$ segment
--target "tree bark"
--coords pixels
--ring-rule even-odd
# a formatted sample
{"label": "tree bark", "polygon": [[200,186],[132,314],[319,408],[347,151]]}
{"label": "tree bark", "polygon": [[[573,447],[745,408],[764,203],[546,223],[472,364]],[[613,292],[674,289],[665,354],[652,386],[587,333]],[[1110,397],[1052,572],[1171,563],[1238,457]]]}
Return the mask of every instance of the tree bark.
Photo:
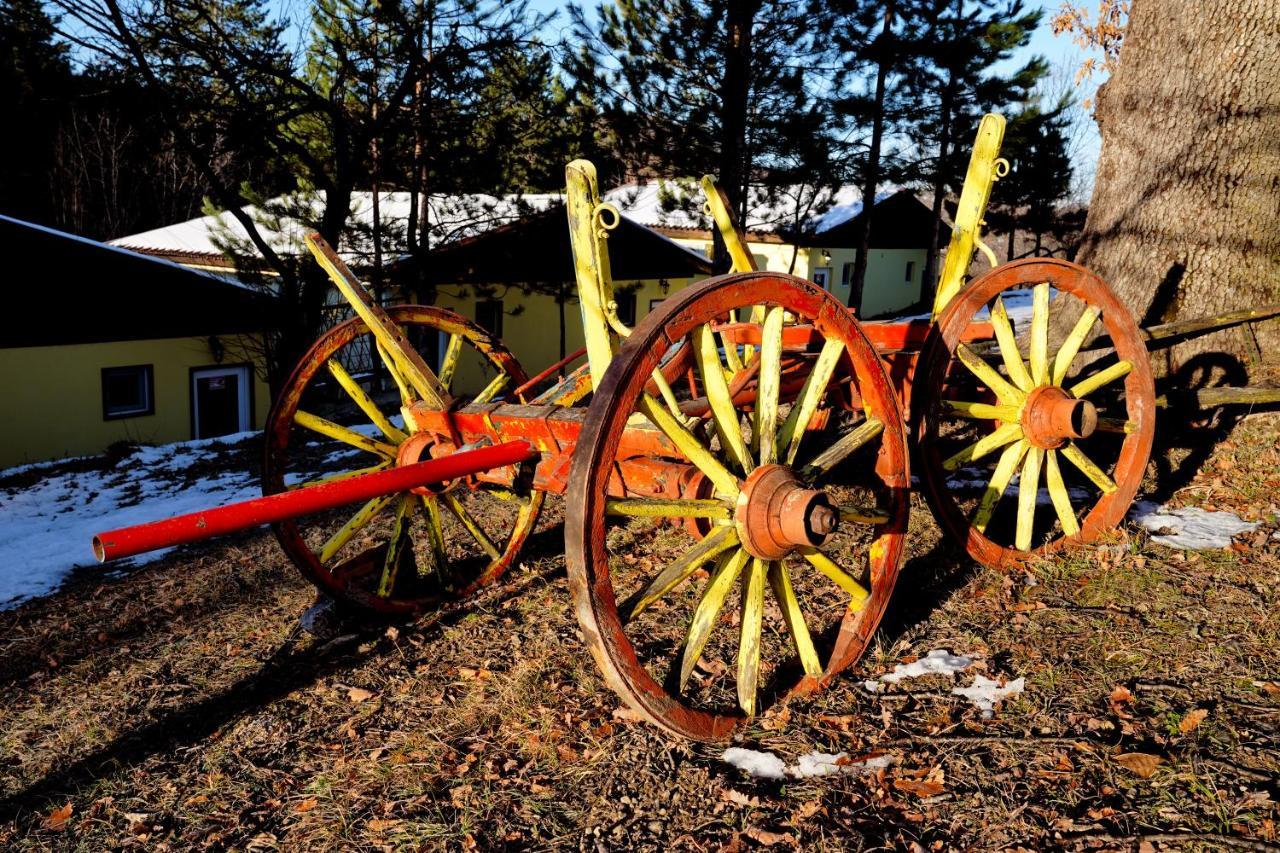
{"label": "tree bark", "polygon": [[[1104,142],[1078,260],[1107,280],[1144,326],[1241,309],[1280,300],[1280,49],[1280,4],[1267,0],[1134,0],[1116,72],[1099,92],[1096,114]],[[1162,370],[1172,373],[1199,354],[1213,352],[1235,359],[1243,355],[1241,340],[1235,333],[1220,333],[1183,343],[1166,354]],[[1272,320],[1257,329],[1263,348],[1280,346],[1280,324]]]}
{"label": "tree bark", "polygon": [[[730,206],[745,226],[746,181],[748,176],[744,174],[747,115],[750,104],[751,63],[753,54],[752,34],[755,18],[760,8],[760,0],[737,0],[729,3],[726,19],[724,70],[720,88],[721,138],[718,167],[720,184],[726,193]],[[716,271],[724,271],[729,267],[727,250],[717,231],[713,230],[714,260]]]}
{"label": "tree bark", "polygon": [[870,244],[871,225],[879,179],[881,150],[883,141],[885,92],[887,75],[892,59],[892,50],[890,44],[894,5],[891,1],[885,7],[879,49],[877,53],[877,71],[872,118],[872,131],[862,194],[862,219],[857,231],[857,247],[848,300],[848,306],[860,315],[865,282]]}

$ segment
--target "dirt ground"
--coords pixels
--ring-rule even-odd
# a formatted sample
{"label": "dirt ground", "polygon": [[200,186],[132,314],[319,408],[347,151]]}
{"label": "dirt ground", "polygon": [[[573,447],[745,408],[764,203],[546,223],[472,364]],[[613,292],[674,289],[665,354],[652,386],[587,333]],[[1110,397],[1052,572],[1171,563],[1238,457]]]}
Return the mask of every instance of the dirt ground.
{"label": "dirt ground", "polygon": [[[781,782],[749,778],[722,760],[724,746],[676,741],[631,718],[602,684],[582,643],[568,598],[558,504],[551,505],[520,566],[469,605],[406,625],[365,625],[357,633],[321,643],[298,631],[298,616],[315,598],[266,532],[186,549],[120,578],[83,573],[59,593],[0,615],[0,846],[6,849],[114,850],[653,849],[1172,850],[1279,849],[1280,741],[1280,413],[1256,413],[1161,450],[1161,500],[1232,510],[1263,525],[1224,552],[1186,553],[1163,548],[1126,528],[1101,545],[1031,566],[1026,575],[1008,576],[973,566],[943,541],[923,504],[913,507],[912,549],[873,651],[826,693],[776,707],[739,734],[734,745],[773,751],[788,761],[813,750],[890,757],[883,769]],[[868,693],[862,681],[934,648],[972,655],[981,674],[1026,680],[1025,693],[1004,702],[990,720],[950,690],[972,676],[928,676]]]}

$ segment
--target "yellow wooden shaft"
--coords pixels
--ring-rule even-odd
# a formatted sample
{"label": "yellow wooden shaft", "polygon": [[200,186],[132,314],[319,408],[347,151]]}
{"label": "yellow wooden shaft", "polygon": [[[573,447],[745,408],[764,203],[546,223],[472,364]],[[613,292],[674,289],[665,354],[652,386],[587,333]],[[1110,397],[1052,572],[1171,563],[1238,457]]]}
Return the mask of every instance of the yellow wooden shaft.
{"label": "yellow wooden shaft", "polygon": [[1121,360],[1109,367],[1077,383],[1068,389],[1069,393],[1078,398],[1085,396],[1105,385],[1119,378],[1126,376],[1132,369],[1132,364],[1126,360]]}
{"label": "yellow wooden shaft", "polygon": [[1024,551],[1030,551],[1034,529],[1035,513],[1039,488],[1040,474],[1044,451],[1038,447],[1031,446],[1026,452],[1019,481],[1018,504],[1015,537],[1015,548]]}
{"label": "yellow wooden shaft", "polygon": [[715,225],[724,242],[732,263],[731,272],[745,272],[755,270],[756,266],[752,255],[746,250],[746,242],[741,233],[734,213],[730,208],[726,197],[713,176],[704,174],[700,182]]}
{"label": "yellow wooden shaft", "polygon": [[1065,536],[1072,536],[1077,534],[1080,529],[1067,487],[1061,473],[1055,450],[1048,450],[1046,454],[1045,465],[1046,484],[1054,507]]}
{"label": "yellow wooden shaft", "polygon": [[725,551],[739,544],[737,533],[731,526],[718,527],[692,547],[666,564],[648,584],[620,607],[619,614],[624,623],[638,615],[660,598],[685,580],[706,563]]}
{"label": "yellow wooden shaft", "polygon": [[[411,407],[414,402],[414,396],[405,379],[392,357],[381,344],[375,341],[375,348],[380,358],[397,387],[403,407]],[[407,425],[412,421],[406,421]]]}
{"label": "yellow wooden shaft", "polygon": [[389,458],[394,459],[397,452],[395,446],[368,437],[320,417],[298,409],[294,416],[294,422],[305,428],[362,450]]}
{"label": "yellow wooden shaft", "polygon": [[812,480],[835,467],[853,453],[883,432],[883,422],[875,418],[870,418],[859,424],[856,428],[845,434],[801,469],[800,478],[807,482]]}
{"label": "yellow wooden shaft", "polygon": [[1033,313],[1030,334],[1029,351],[1030,371],[1036,386],[1047,384],[1049,378],[1048,347],[1047,340],[1049,316],[1049,283],[1043,282],[1033,287]]}
{"label": "yellow wooden shaft", "polygon": [[366,474],[384,470],[392,464],[392,460],[386,460],[375,465],[363,468],[346,471],[304,482],[288,487],[290,489],[306,488],[341,481]]}
{"label": "yellow wooden shaft", "polygon": [[1079,447],[1072,443],[1068,443],[1059,449],[1060,453],[1106,494],[1110,494],[1116,491],[1117,487],[1113,480],[1100,468],[1087,457]]}
{"label": "yellow wooden shaft", "polygon": [[395,519],[392,525],[387,549],[384,556],[383,565],[377,593],[382,598],[390,597],[394,589],[403,552],[403,546],[407,539],[406,530],[412,518],[415,501],[412,493],[400,497]]}
{"label": "yellow wooden shaft", "polygon": [[1106,418],[1100,417],[1097,420],[1096,430],[1103,432],[1125,434],[1132,434],[1136,432],[1138,428],[1138,421],[1113,418]]}
{"label": "yellow wooden shaft", "polygon": [[1064,340],[1055,357],[1053,365],[1051,381],[1055,385],[1061,385],[1070,369],[1072,363],[1100,315],[1100,310],[1087,305],[1071,331]]}
{"label": "yellow wooden shaft", "polygon": [[994,511],[1007,489],[1029,445],[1026,441],[1021,440],[1008,447],[1002,454],[990,481],[972,518],[971,525],[980,532],[985,532]]}
{"label": "yellow wooden shaft", "polygon": [[327,564],[335,557],[342,547],[346,545],[356,533],[387,507],[397,497],[396,493],[372,499],[363,506],[337,531],[324,543],[318,556],[321,564]]}
{"label": "yellow wooden shaft", "polygon": [[406,439],[405,433],[395,427],[354,378],[342,366],[337,360],[331,358],[326,361],[327,369],[347,394],[388,439],[398,444]]}
{"label": "yellow wooden shaft", "polygon": [[769,564],[768,579],[775,598],[778,603],[804,670],[807,675],[817,677],[822,674],[823,668],[793,587],[785,563],[781,561],[773,561]]}
{"label": "yellow wooden shaft", "polygon": [[[426,514],[425,525],[427,530],[428,542],[432,557],[433,566],[438,576],[443,579],[448,565],[447,546],[443,531],[443,526],[438,499],[430,494],[420,496]],[[420,577],[425,574],[424,567],[419,566]]]}
{"label": "yellow wooden shaft", "polygon": [[442,361],[439,378],[442,385],[447,388],[451,388],[452,380],[455,373],[462,349],[463,341],[462,335],[455,333],[450,335]]}
{"label": "yellow wooden shaft", "polygon": [[956,346],[956,354],[962,364],[989,388],[1004,405],[1021,405],[1026,395],[998,374],[994,368],[965,344],[961,343]]}
{"label": "yellow wooden shaft", "polygon": [[750,717],[756,712],[756,699],[761,649],[760,644],[762,631],[764,590],[768,566],[765,561],[753,557],[746,572],[742,576],[740,639],[737,660],[737,691],[740,708]]}
{"label": "yellow wooden shaft", "polygon": [[1028,371],[1022,357],[1012,325],[1008,317],[1002,298],[998,297],[990,313],[992,323],[1002,359],[1016,386],[1025,391],[1031,390],[1034,386],[1031,375]]}
{"label": "yellow wooden shaft", "polygon": [[848,507],[842,506],[837,508],[840,520],[854,523],[874,525],[887,523],[890,519],[889,514],[874,508]]}
{"label": "yellow wooden shaft", "polygon": [[680,676],[680,689],[684,689],[708,640],[728,595],[750,557],[744,549],[739,548],[732,552],[722,554],[708,580],[692,618],[682,653]]}
{"label": "yellow wooden shaft", "polygon": [[685,419],[679,409],[679,404],[674,392],[659,368],[652,371],[651,378],[659,390],[660,395],[668,410],[678,422],[684,423]]}
{"label": "yellow wooden shaft", "polygon": [[572,161],[566,168],[566,205],[584,335],[593,390],[598,387],[617,349],[618,338],[606,318],[606,306],[614,298],[607,247],[596,213],[600,200],[595,166],[587,160]]}
{"label": "yellow wooden shaft", "polygon": [[675,419],[667,409],[648,394],[642,394],[637,409],[663,432],[690,461],[709,478],[719,493],[728,498],[736,498],[739,491],[738,480],[691,432]]}
{"label": "yellow wooden shaft", "polygon": [[948,400],[942,400],[942,404],[953,410],[955,414],[968,418],[983,420],[998,420],[1009,423],[1018,421],[1020,417],[1020,407],[1009,405],[995,405],[983,403]]}
{"label": "yellow wooden shaft", "polygon": [[491,401],[509,384],[511,377],[509,373],[503,372],[495,376],[481,392],[476,396],[472,402],[474,404],[483,404]]}
{"label": "yellow wooden shaft", "polygon": [[942,465],[945,470],[955,470],[970,462],[978,460],[995,450],[1021,438],[1022,430],[1020,423],[1014,422],[1005,424],[943,461]]}
{"label": "yellow wooden shaft", "polygon": [[727,520],[731,518],[731,507],[720,500],[696,499],[633,498],[606,498],[605,512],[609,515],[649,518],[703,518],[719,520]]}
{"label": "yellow wooden shaft", "polygon": [[703,324],[694,333],[694,351],[703,385],[710,406],[722,449],[737,463],[739,470],[745,473],[753,469],[752,461],[742,434],[738,412],[735,407],[721,367],[716,337],[708,325]]}
{"label": "yellow wooden shaft", "polygon": [[799,550],[804,559],[826,576],[849,595],[850,599],[847,607],[848,611],[857,612],[861,610],[870,596],[869,591],[822,552],[811,548],[801,548]]}
{"label": "yellow wooden shaft", "polygon": [[777,437],[782,347],[783,309],[777,305],[768,309],[763,325],[757,395],[755,409],[759,465],[775,464],[778,457]]}
{"label": "yellow wooden shaft", "polygon": [[467,530],[488,556],[495,560],[500,558],[502,553],[491,540],[453,492],[446,492],[443,496],[444,505]]}
{"label": "yellow wooden shaft", "polygon": [[790,466],[794,463],[804,433],[825,393],[831,377],[844,351],[844,343],[835,339],[827,339],[778,435],[778,444],[782,449],[783,461]]}

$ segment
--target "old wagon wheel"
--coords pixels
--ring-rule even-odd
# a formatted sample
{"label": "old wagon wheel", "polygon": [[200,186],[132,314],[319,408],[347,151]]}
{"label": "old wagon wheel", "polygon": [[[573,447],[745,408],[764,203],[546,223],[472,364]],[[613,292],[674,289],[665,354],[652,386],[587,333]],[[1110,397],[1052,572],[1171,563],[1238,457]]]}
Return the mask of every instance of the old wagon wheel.
{"label": "old wagon wheel", "polygon": [[[276,524],[274,529],[284,549],[308,579],[331,594],[373,611],[391,614],[415,612],[464,595],[496,578],[509,566],[536,523],[544,495],[524,487],[508,490],[457,480],[441,490],[392,494],[344,512]],[[389,367],[363,321],[354,318],[326,332],[299,363],[277,400],[267,423],[263,489],[268,495],[304,484],[332,481],[430,456],[433,444],[445,437],[407,430],[398,409],[415,401],[414,394]],[[527,380],[513,354],[481,328],[452,312],[427,306],[400,306],[388,312],[415,345],[438,348],[440,379],[462,403],[487,401]]]}
{"label": "old wagon wheel", "polygon": [[[571,586],[588,645],[608,682],[635,710],[669,731],[699,739],[719,738],[770,698],[823,685],[861,656],[882,616],[899,570],[907,519],[909,480],[904,421],[880,361],[851,314],[826,292],[794,277],[748,272],[708,280],[671,297],[636,328],[598,387],[572,461],[566,508],[566,545]],[[659,363],[681,359],[691,362],[696,379],[662,395],[652,375]],[[799,361],[807,364],[800,382],[787,381]],[[736,587],[739,606],[735,614],[724,607]]]}
{"label": "old wagon wheel", "polygon": [[[970,283],[942,314],[925,348],[915,385],[913,426],[927,499],[942,524],[980,563],[1010,568],[1034,554],[1089,540],[1121,522],[1139,487],[1152,449],[1156,396],[1145,345],[1132,316],[1099,277],[1077,265],[1054,259],[1029,259],[1002,266]],[[1079,317],[1055,350],[1049,346],[1051,313],[1068,310]],[[967,327],[990,321],[996,339],[986,346],[960,343]],[[1105,332],[1086,354],[1081,349],[1096,331]],[[1017,330],[1009,315],[1025,315],[1026,324]],[[1076,297],[1053,301],[1054,292]],[[1025,353],[1019,346],[1019,331],[1026,339]]]}

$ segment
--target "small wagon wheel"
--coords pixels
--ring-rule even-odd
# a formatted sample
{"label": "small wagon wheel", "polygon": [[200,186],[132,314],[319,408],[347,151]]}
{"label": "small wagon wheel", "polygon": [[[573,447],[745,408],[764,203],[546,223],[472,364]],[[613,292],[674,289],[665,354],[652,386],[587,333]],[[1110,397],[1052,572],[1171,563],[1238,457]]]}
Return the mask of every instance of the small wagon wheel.
{"label": "small wagon wheel", "polygon": [[[969,284],[943,313],[925,346],[915,386],[913,425],[927,500],[944,527],[978,562],[1007,569],[1035,554],[1055,551],[1068,543],[1085,543],[1121,522],[1140,485],[1151,452],[1155,414],[1155,392],[1144,341],[1130,313],[1098,276],[1075,264],[1053,259],[1028,259],[999,267]],[[1079,316],[1056,349],[1049,346],[1052,313],[1069,310]],[[965,330],[981,322],[990,322],[996,340],[984,346],[961,343]],[[1098,338],[1088,353],[1081,350],[1097,330],[1110,339]],[[1021,329],[1016,331],[1010,313],[1026,317]],[[1052,302],[1054,291],[1076,297]],[[1026,336],[1026,353],[1019,346],[1018,331]],[[1114,350],[1098,352],[1100,343]]]}
{"label": "small wagon wheel", "polygon": [[[393,494],[344,511],[277,524],[274,529],[283,548],[307,578],[334,596],[379,613],[406,615],[463,596],[496,578],[509,566],[536,523],[544,495],[525,486],[504,490],[467,481],[456,481],[439,490]],[[332,481],[428,456],[439,437],[406,429],[399,408],[415,402],[414,395],[391,369],[363,321],[354,318],[327,331],[299,363],[277,399],[267,423],[263,490],[268,495],[304,484]],[[439,348],[439,378],[462,401],[486,401],[525,382],[527,376],[511,353],[479,326],[449,311],[427,306],[399,306],[387,312],[415,346]]]}
{"label": "small wagon wheel", "polygon": [[[706,280],[665,301],[634,330],[597,389],[573,458],[567,496],[565,535],[571,589],[587,642],[608,683],[636,711],[670,732],[702,740],[722,737],[765,701],[823,685],[860,657],[880,621],[900,567],[908,513],[909,474],[903,417],[879,359],[850,312],[824,291],[792,276],[747,272]],[[678,498],[645,497],[626,472],[645,465],[682,464],[689,477]],[[665,357],[690,361],[696,381],[661,390],[652,374]],[[646,486],[651,491],[681,478],[663,474]],[[807,365],[800,383],[787,382],[800,360]],[[738,610],[724,607],[737,588]]]}

